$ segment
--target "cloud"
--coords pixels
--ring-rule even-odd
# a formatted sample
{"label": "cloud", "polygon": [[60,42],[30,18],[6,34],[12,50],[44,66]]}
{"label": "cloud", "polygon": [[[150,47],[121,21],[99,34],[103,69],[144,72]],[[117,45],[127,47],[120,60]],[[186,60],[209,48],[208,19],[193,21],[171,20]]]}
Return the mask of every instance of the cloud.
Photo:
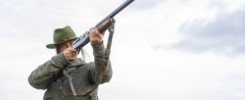
{"label": "cloud", "polygon": [[142,10],[145,9],[149,9],[153,7],[157,7],[155,6],[158,5],[166,1],[167,0],[135,0],[133,4],[133,7],[131,8],[136,9]]}
{"label": "cloud", "polygon": [[192,22],[188,22],[184,23],[180,29],[184,38],[180,41],[171,47],[186,51],[193,52],[204,52],[211,51],[218,52],[224,54],[245,54],[245,39],[244,41],[245,33],[244,35],[245,30],[244,25],[245,27],[245,14],[244,7],[239,10],[230,14],[222,13],[216,18],[216,20],[209,22],[206,20],[196,20]]}

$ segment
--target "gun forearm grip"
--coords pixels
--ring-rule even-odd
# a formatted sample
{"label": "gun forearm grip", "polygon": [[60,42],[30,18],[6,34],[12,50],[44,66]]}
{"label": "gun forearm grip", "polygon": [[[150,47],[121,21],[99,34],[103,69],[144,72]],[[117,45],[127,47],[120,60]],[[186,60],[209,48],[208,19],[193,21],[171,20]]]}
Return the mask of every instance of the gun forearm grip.
{"label": "gun forearm grip", "polygon": [[115,20],[113,18],[109,18],[107,19],[101,24],[95,27],[97,28],[99,32],[103,34],[110,26],[111,25],[113,20]]}

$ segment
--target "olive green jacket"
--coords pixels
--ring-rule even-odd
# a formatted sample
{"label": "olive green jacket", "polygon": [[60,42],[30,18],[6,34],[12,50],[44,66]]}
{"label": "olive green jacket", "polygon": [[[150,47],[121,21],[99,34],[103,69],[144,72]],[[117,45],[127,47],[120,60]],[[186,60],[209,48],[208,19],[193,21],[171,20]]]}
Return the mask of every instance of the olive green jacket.
{"label": "olive green jacket", "polygon": [[[82,96],[92,89],[94,85],[96,82],[99,72],[99,71],[102,67],[101,66],[103,62],[104,46],[103,45],[93,46],[94,62],[87,63],[79,58],[79,59],[76,60],[72,62],[68,62],[65,58],[63,53],[57,54],[59,55],[54,56],[48,61],[41,65],[36,69],[32,72],[28,79],[31,86],[37,89],[46,89],[46,91],[44,95],[44,100],[98,100],[97,93],[98,89],[94,90],[89,96],[85,97]],[[101,83],[109,82],[112,76],[112,73],[111,64],[109,63],[106,69],[106,74],[105,72],[104,77]],[[68,74],[68,75],[72,77],[72,81],[74,85],[75,91],[76,91],[78,95],[77,96],[73,96],[71,88],[67,77],[63,75],[63,70],[66,69]]]}

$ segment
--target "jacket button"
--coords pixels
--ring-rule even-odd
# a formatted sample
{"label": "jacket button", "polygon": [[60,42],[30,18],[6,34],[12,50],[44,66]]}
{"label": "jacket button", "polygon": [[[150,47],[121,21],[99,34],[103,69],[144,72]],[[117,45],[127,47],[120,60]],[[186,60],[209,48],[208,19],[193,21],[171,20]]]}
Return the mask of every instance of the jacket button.
{"label": "jacket button", "polygon": [[62,89],[62,86],[60,86],[59,89]]}

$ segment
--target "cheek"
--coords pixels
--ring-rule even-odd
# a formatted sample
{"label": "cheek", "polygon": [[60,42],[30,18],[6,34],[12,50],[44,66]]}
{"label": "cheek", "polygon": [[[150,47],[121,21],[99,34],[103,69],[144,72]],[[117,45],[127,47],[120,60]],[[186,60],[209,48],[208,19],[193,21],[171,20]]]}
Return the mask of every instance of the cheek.
{"label": "cheek", "polygon": [[64,46],[60,48],[59,51],[62,52],[66,50],[66,47]]}
{"label": "cheek", "polygon": [[62,52],[67,49],[65,48],[67,47],[63,47],[59,49],[60,51],[61,52]]}

